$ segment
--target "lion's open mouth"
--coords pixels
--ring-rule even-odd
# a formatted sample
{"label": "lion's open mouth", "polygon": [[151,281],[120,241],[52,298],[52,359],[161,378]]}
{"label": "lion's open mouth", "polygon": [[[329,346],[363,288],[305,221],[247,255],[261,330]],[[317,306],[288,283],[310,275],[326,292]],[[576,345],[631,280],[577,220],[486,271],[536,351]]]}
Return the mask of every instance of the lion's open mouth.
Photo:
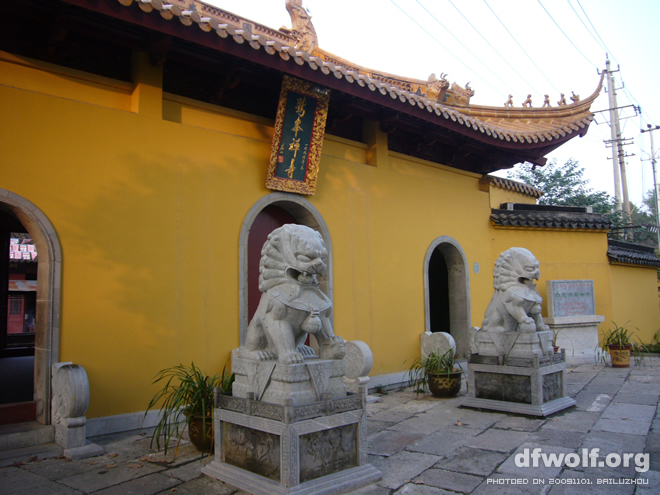
{"label": "lion's open mouth", "polygon": [[519,277],[518,280],[519,283],[523,285],[532,286],[532,288],[535,284],[534,283],[534,279],[529,278]]}
{"label": "lion's open mouth", "polygon": [[298,283],[302,285],[317,285],[316,273],[302,272],[295,269],[296,268],[289,267],[286,271],[287,276],[294,280]]}

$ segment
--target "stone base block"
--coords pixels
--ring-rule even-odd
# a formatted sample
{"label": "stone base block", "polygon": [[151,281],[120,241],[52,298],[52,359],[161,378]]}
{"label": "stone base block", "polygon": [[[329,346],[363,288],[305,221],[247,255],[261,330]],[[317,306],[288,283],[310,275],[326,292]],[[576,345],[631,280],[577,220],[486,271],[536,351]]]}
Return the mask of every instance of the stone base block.
{"label": "stone base block", "polygon": [[509,331],[505,332],[492,332],[478,331],[475,336],[476,342],[475,342],[479,355],[486,356],[504,356],[512,358],[516,357],[525,358],[536,356],[542,357],[547,356],[553,353],[552,346],[553,335],[552,331],[530,332]]}
{"label": "stone base block", "polygon": [[64,449],[63,453],[64,457],[71,461],[75,461],[86,458],[99,456],[105,453],[104,448],[94,443],[88,442],[85,446]]}
{"label": "stone base block", "polygon": [[254,495],[328,495],[344,493],[349,493],[365,485],[375,482],[382,478],[382,473],[370,465],[360,466],[303,483],[297,486],[287,488],[274,481],[262,477],[233,466],[214,461],[201,471],[205,474]]}
{"label": "stone base block", "polygon": [[593,364],[597,362],[596,348],[598,347],[598,325],[604,321],[605,317],[598,315],[592,315],[588,316],[556,317],[550,317],[544,318],[544,322],[554,331],[557,336],[556,341],[557,346],[566,350],[566,361],[568,365],[575,366],[583,364]]}
{"label": "stone base block", "polygon": [[216,397],[218,407],[214,410],[215,444],[215,460],[202,469],[203,473],[255,495],[288,494],[333,494],[344,493],[380,479],[382,474],[367,463],[365,389],[361,395],[334,400],[328,398],[324,401],[299,406],[274,404],[227,396]]}
{"label": "stone base block", "polygon": [[537,356],[531,359],[512,358],[499,365],[500,357],[471,355],[468,367],[468,377],[469,381],[468,396],[460,405],[464,406],[538,416],[546,416],[575,405],[575,401],[565,395],[565,380],[566,364],[560,355],[551,355],[540,360]]}
{"label": "stone base block", "polygon": [[289,365],[282,364],[276,361],[258,361],[239,357],[237,348],[232,353],[232,371],[235,375],[235,381],[232,388],[235,397],[248,398],[250,393],[254,394],[253,399],[269,403],[284,405],[290,398],[294,405],[307,404],[323,400],[327,393],[331,399],[346,397],[346,389],[343,378],[346,373],[346,360],[325,360],[314,357],[306,359],[305,363]]}
{"label": "stone base block", "polygon": [[571,397],[565,397],[558,399],[539,405],[523,404],[504,401],[474,398],[469,397],[461,403],[461,406],[466,407],[499,411],[517,414],[545,417],[567,408],[572,407],[577,403]]}

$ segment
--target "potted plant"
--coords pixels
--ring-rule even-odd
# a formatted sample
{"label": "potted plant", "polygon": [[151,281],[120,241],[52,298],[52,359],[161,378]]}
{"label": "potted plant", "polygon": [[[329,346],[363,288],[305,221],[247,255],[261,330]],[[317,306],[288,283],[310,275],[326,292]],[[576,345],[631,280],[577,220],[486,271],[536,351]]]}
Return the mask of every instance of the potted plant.
{"label": "potted plant", "polygon": [[433,395],[437,397],[455,397],[460,391],[463,371],[456,359],[454,349],[450,349],[442,354],[435,352],[431,352],[425,359],[417,358],[408,371],[408,379],[409,386],[415,390],[417,394],[425,393],[427,387]]}
{"label": "potted plant", "polygon": [[213,447],[213,423],[212,412],[214,404],[214,387],[220,387],[221,393],[231,393],[231,389],[235,376],[226,371],[226,365],[221,375],[207,376],[193,363],[189,366],[181,364],[161,370],[154,379],[153,384],[164,382],[164,386],[153,396],[147,408],[147,412],[162,401],[160,408],[160,419],[152,436],[151,447],[155,441],[158,451],[162,436],[165,456],[172,439],[177,438],[175,454],[185,429],[184,422],[188,427],[190,440],[201,452],[208,451]]}
{"label": "potted plant", "polygon": [[553,349],[555,354],[558,354],[560,352],[560,348],[557,343],[558,336],[560,332],[560,330],[553,330],[553,338],[552,343]]}
{"label": "potted plant", "polygon": [[601,345],[603,352],[609,352],[612,367],[619,367],[624,368],[630,365],[631,354],[638,364],[643,357],[642,351],[645,347],[634,334],[634,331],[629,329],[625,326],[620,326],[613,322],[613,327],[603,332]]}

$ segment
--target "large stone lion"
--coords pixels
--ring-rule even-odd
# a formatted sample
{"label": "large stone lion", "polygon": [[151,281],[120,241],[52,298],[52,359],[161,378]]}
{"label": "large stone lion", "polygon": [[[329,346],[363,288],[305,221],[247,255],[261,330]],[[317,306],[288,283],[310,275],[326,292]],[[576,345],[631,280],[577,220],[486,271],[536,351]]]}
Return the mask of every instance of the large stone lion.
{"label": "large stone lion", "polygon": [[494,285],[495,291],[487,308],[481,330],[489,332],[519,331],[526,332],[546,331],[550,328],[543,323],[541,312],[542,298],[533,282],[540,278],[539,262],[528,249],[514,247],[509,249],[501,254],[495,264],[494,273]]}
{"label": "large stone lion", "polygon": [[345,356],[344,340],[334,334],[330,319],[332,312],[332,302],[319,288],[318,276],[322,276],[326,271],[328,254],[321,235],[312,229],[301,225],[288,224],[272,231],[263,247],[260,265],[259,288],[262,294],[258,308],[248,327],[245,346],[241,347],[239,353],[241,357],[263,361],[276,359],[283,364],[303,363],[305,355],[315,355],[314,350],[304,344],[307,334],[314,334],[318,342],[320,357],[324,359],[341,359]]}

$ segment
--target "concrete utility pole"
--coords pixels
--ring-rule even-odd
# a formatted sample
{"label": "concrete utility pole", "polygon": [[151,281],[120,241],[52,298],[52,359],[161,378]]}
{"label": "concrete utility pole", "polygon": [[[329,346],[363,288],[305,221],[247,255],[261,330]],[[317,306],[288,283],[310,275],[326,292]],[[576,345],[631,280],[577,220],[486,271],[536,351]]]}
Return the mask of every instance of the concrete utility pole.
{"label": "concrete utility pole", "polygon": [[655,127],[652,127],[651,124],[647,124],[647,130],[640,130],[641,133],[649,132],[650,139],[651,145],[651,160],[653,173],[654,183],[654,188],[656,208],[656,220],[658,243],[660,249],[660,193],[658,179],[656,173],[656,163],[653,139],[653,131],[660,129],[660,126],[656,125]]}
{"label": "concrete utility pole", "polygon": [[622,209],[621,196],[621,185],[619,159],[618,146],[615,145],[620,135],[618,115],[615,90],[614,78],[610,66],[609,58],[606,54],[606,68],[608,88],[611,136],[613,169],[614,174],[615,198],[617,211]]}
{"label": "concrete utility pole", "polygon": [[615,84],[613,73],[619,70],[613,71],[610,68],[610,63],[609,58],[606,54],[606,69],[608,85],[611,138],[612,154],[615,188],[615,197],[617,210],[622,210],[622,204],[626,223],[631,223],[631,210],[628,192],[625,158],[627,155],[624,154],[623,145],[630,143],[625,143],[621,136]]}

